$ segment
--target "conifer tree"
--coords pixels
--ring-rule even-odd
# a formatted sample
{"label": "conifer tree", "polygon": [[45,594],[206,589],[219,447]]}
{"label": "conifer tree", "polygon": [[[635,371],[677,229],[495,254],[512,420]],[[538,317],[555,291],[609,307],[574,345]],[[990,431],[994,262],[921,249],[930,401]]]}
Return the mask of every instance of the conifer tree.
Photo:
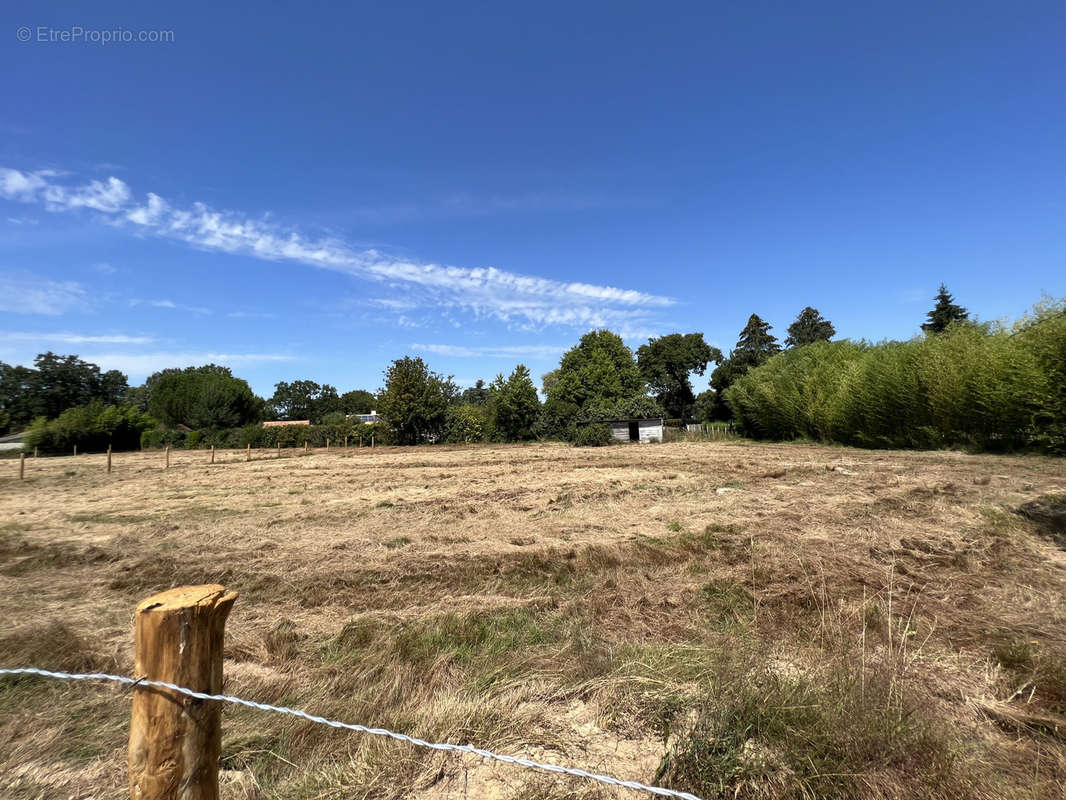
{"label": "conifer tree", "polygon": [[834,326],[830,321],[825,319],[817,309],[807,306],[798,315],[796,319],[789,327],[785,345],[790,348],[800,347],[818,341],[829,341],[836,333]]}
{"label": "conifer tree", "polygon": [[713,405],[706,397],[703,404],[704,408],[711,408],[711,418],[725,420],[731,418],[732,413],[725,401],[725,390],[750,369],[759,366],[782,349],[770,331],[772,327],[756,314],[752,314],[741,333],[736,345],[727,358],[721,361],[712,373],[710,383],[714,396]]}
{"label": "conifer tree", "polygon": [[752,314],[743,330],[730,357],[736,366],[741,366],[746,370],[760,365],[781,350],[776,337],[769,332],[773,327],[764,321],[756,314]]}
{"label": "conifer tree", "polygon": [[949,293],[945,284],[941,283],[935,299],[936,305],[927,315],[927,322],[922,325],[922,330],[928,334],[935,334],[942,333],[952,323],[968,319],[968,313],[966,309],[954,303],[954,297]]}

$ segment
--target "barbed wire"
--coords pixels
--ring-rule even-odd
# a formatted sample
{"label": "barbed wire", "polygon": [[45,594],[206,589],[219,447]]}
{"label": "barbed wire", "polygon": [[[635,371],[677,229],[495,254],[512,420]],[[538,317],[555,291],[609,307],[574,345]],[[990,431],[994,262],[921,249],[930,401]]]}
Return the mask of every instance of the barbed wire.
{"label": "barbed wire", "polygon": [[582,778],[617,787],[646,792],[660,796],[678,798],[682,800],[702,800],[694,794],[617,778],[580,769],[534,761],[529,759],[501,754],[473,746],[431,742],[402,733],[324,718],[298,709],[262,703],[228,695],[203,693],[163,681],[140,679],[103,673],[73,673],[54,671],[33,667],[0,668],[0,675],[29,675],[69,681],[107,681],[131,686],[164,688],[196,699],[222,702],[297,717],[309,722],[371,735],[387,737],[419,747],[442,751],[467,753],[483,758],[545,772]]}

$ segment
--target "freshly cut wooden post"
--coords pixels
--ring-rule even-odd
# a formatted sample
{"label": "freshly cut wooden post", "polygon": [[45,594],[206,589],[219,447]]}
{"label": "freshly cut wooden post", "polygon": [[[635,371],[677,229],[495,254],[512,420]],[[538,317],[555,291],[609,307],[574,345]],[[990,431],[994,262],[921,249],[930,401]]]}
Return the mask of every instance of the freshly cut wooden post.
{"label": "freshly cut wooden post", "polygon": [[112,448],[109,444],[107,451],[107,473],[110,474],[112,470]]}
{"label": "freshly cut wooden post", "polygon": [[24,480],[24,471],[25,453],[20,453],[20,457],[19,476],[20,480]]}
{"label": "freshly cut wooden post", "polygon": [[[218,769],[221,744],[220,708],[218,702],[202,701],[163,688],[139,686],[133,692],[128,761],[131,800],[219,800]],[[224,625],[237,594],[217,584],[175,588],[148,598],[137,605],[135,617],[135,676],[170,683],[204,693],[219,694],[222,689]]]}

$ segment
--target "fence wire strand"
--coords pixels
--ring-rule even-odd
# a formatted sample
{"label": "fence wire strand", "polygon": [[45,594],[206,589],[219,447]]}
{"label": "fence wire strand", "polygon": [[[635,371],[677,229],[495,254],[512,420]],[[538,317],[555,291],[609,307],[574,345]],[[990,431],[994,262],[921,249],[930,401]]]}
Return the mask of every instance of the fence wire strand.
{"label": "fence wire strand", "polygon": [[678,798],[682,800],[702,800],[694,794],[645,784],[635,781],[623,780],[607,775],[594,773],[578,768],[571,768],[493,752],[470,745],[431,742],[402,733],[329,719],[297,709],[267,704],[228,695],[203,693],[166,682],[102,673],[72,673],[46,670],[34,667],[0,668],[0,675],[29,675],[69,681],[105,681],[139,687],[153,687],[165,689],[200,700],[216,701],[300,718],[309,722],[371,735],[386,737],[420,747],[440,751],[468,753],[482,758],[550,773],[567,775],[586,779],[612,786],[651,793],[659,796]]}

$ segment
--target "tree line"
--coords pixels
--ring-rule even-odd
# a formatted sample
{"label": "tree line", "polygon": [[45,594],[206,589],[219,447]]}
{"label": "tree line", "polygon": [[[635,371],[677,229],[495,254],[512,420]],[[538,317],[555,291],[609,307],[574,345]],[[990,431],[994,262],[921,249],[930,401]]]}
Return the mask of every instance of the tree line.
{"label": "tree line", "polygon": [[[500,442],[559,439],[592,444],[609,440],[606,420],[663,417],[679,426],[683,421],[734,420],[751,436],[774,438],[806,437],[869,446],[928,446],[958,442],[1034,442],[1033,414],[1061,418],[1063,402],[1033,401],[1033,386],[1046,386],[1045,393],[1062,392],[1063,381],[1048,364],[1066,357],[1045,354],[1039,365],[1051,382],[1021,381],[1022,365],[1036,363],[1016,348],[1035,339],[1026,326],[1013,332],[973,323],[942,284],[918,338],[908,343],[833,342],[836,327],[812,306],[800,311],[780,344],[766,321],[752,313],[727,356],[705,341],[702,333],[673,333],[650,339],[634,351],[612,330],[591,330],[563,355],[557,368],[541,376],[540,393],[527,366],[519,363],[511,372],[463,389],[416,357],[396,358],[384,371],[382,389],[339,392],[336,387],[307,380],[277,382],[272,397],[261,398],[226,366],[210,365],[160,370],[139,386],[130,386],[120,371],[105,372],[75,356],[38,355],[34,369],[0,363],[0,431],[31,426],[31,436],[45,447],[65,452],[78,441],[81,448],[171,445],[262,446],[366,434],[394,444]],[[955,417],[946,422],[943,400],[901,400],[910,385],[927,387],[976,363],[984,364],[980,394],[972,374],[955,387]],[[265,434],[259,424],[265,420],[309,420],[318,431]],[[382,423],[369,429],[354,416],[376,410]],[[710,370],[708,389],[696,395],[692,380]],[[979,397],[980,414],[957,399]],[[889,385],[888,374],[900,376],[900,385]],[[1045,308],[1037,322],[1055,317]],[[981,434],[972,430],[978,419],[984,420]],[[937,397],[952,393],[941,385]]]}

